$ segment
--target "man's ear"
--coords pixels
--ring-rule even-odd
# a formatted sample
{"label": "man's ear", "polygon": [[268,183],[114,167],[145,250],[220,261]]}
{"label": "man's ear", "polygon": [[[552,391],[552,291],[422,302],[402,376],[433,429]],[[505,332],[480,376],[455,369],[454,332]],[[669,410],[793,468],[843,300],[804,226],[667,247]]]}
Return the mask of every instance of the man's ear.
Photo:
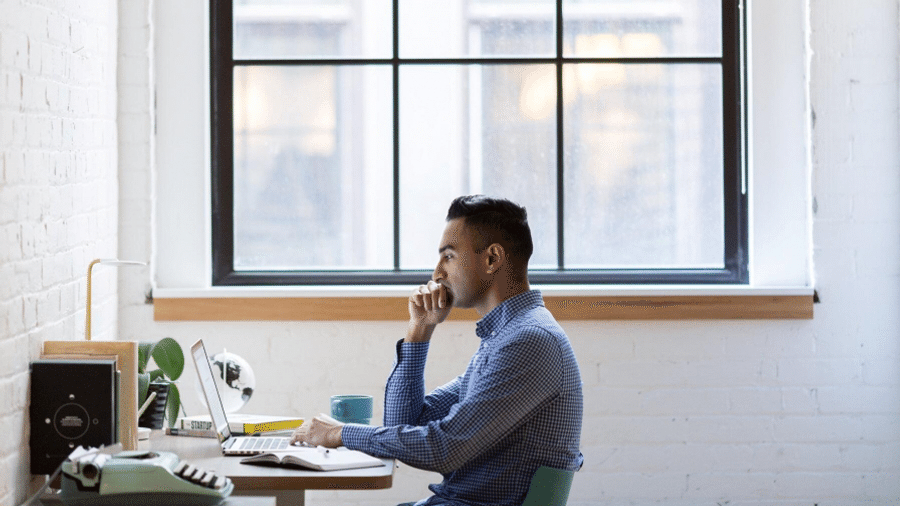
{"label": "man's ear", "polygon": [[506,262],[506,254],[503,246],[498,243],[494,243],[487,247],[486,263],[487,272],[491,274],[500,269]]}

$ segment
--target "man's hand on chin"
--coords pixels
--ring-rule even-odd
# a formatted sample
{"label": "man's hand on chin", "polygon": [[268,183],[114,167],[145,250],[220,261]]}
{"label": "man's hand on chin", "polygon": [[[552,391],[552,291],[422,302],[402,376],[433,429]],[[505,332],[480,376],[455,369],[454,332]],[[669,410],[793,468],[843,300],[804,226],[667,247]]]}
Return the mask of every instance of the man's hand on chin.
{"label": "man's hand on chin", "polygon": [[408,342],[424,342],[429,341],[434,328],[446,319],[453,307],[451,291],[444,285],[433,280],[416,288],[410,296],[408,302],[408,306],[410,317],[406,340]]}

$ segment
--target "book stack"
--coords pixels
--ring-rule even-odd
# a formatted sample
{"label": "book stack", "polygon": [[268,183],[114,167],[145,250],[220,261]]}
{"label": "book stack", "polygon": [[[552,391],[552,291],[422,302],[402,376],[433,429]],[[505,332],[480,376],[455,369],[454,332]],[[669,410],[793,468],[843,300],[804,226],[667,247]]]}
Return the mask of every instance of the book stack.
{"label": "book stack", "polygon": [[124,450],[137,450],[138,440],[138,381],[137,376],[138,354],[138,343],[134,341],[44,341],[41,359],[107,359],[116,361],[117,384],[117,437]]}
{"label": "book stack", "polygon": [[[276,431],[292,430],[302,425],[304,419],[298,417],[263,415],[232,413],[227,416],[230,431],[235,434],[243,434],[248,435],[266,433]],[[210,416],[207,414],[181,417],[176,422],[175,427],[185,430],[200,431],[215,431]]]}

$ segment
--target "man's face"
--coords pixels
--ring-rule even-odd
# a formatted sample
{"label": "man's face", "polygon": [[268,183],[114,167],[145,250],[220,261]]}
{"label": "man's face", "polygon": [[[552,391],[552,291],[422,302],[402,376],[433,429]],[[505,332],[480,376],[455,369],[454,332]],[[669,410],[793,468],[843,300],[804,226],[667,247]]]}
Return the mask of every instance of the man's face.
{"label": "man's face", "polygon": [[446,287],[450,294],[453,307],[468,308],[474,307],[482,299],[490,284],[487,274],[487,250],[480,253],[475,252],[471,228],[466,226],[464,217],[448,221],[439,247],[439,260],[433,274],[433,279]]}

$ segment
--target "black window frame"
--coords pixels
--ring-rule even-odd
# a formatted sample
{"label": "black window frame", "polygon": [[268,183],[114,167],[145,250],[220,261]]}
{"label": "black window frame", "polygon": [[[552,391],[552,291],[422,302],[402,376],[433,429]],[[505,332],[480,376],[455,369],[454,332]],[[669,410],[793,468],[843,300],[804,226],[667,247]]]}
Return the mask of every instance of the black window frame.
{"label": "black window frame", "polygon": [[[722,0],[722,56],[713,57],[601,58],[566,57],[562,54],[563,40],[562,0],[556,0],[556,55],[548,58],[400,58],[398,52],[398,0],[393,1],[393,57],[383,59],[348,58],[303,60],[253,59],[234,60],[232,47],[233,5],[231,0],[210,0],[211,184],[212,286],[395,285],[419,284],[430,278],[431,270],[400,270],[399,179],[399,68],[406,65],[547,63],[556,65],[557,90],[562,90],[563,65],[573,63],[718,63],[722,68],[723,102],[724,267],[720,269],[566,269],[564,263],[564,221],[565,217],[563,127],[564,106],[561,92],[557,94],[557,259],[557,269],[531,269],[528,277],[533,284],[591,285],[682,285],[740,285],[749,283],[748,252],[748,198],[746,168],[746,121],[748,106],[746,98],[746,15],[742,0]],[[235,270],[234,265],[234,173],[233,84],[234,68],[239,65],[391,65],[393,72],[393,202],[394,270],[347,270],[321,271]]]}

